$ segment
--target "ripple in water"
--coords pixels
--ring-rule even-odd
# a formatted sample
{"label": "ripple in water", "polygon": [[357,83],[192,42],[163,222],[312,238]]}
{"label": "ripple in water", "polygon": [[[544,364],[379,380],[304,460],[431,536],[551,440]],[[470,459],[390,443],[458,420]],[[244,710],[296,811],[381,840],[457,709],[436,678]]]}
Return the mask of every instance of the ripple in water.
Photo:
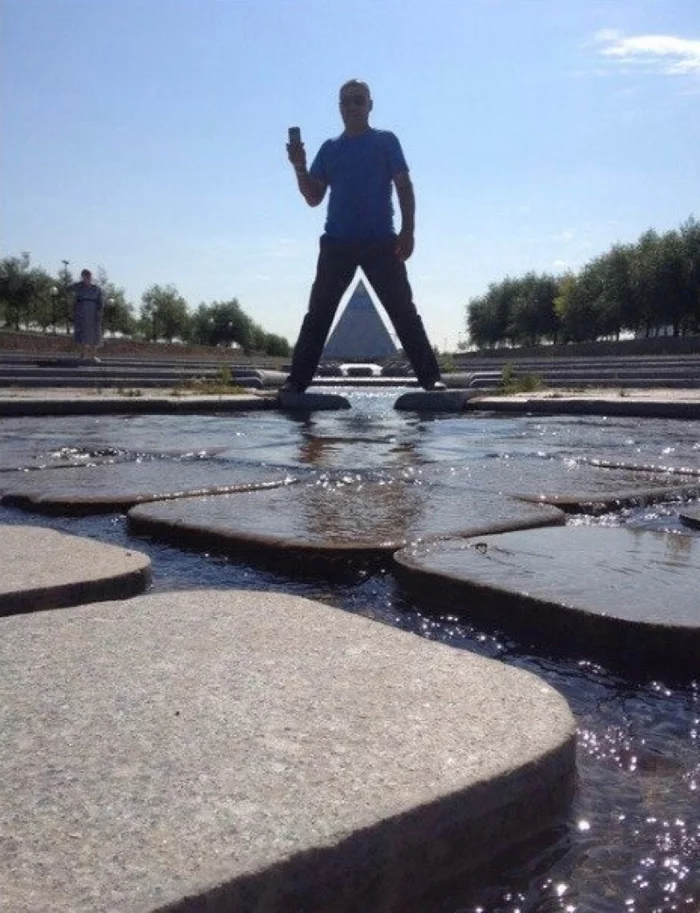
{"label": "ripple in water", "polygon": [[[695,913],[700,909],[700,688],[697,681],[671,687],[662,681],[630,682],[593,663],[532,654],[498,632],[479,630],[450,615],[426,617],[400,592],[389,570],[360,575],[352,584],[298,581],[234,561],[140,540],[138,548],[152,556],[155,590],[203,587],[275,590],[305,595],[439,641],[532,671],[565,695],[577,717],[579,786],[569,826],[554,834],[546,845],[532,846],[505,861],[500,877],[460,882],[420,907],[421,913]],[[225,416],[166,416],[5,419],[0,424],[0,466],[61,459],[129,459],[133,453],[164,458],[176,452],[204,459],[227,459],[355,473],[396,470],[411,474],[431,464],[449,463],[453,468],[456,491],[461,479],[478,478],[508,462],[522,468],[521,477],[534,482],[557,466],[578,466],[581,460],[608,460],[676,469],[700,470],[700,423],[591,417],[416,416],[396,414],[391,407],[398,391],[368,394],[350,391],[353,411],[322,414],[300,421],[272,413]],[[133,547],[123,516],[41,518],[0,507],[0,523],[35,523]],[[599,517],[573,517],[569,522],[624,524],[694,535],[678,521],[677,507],[668,504],[622,510]]]}

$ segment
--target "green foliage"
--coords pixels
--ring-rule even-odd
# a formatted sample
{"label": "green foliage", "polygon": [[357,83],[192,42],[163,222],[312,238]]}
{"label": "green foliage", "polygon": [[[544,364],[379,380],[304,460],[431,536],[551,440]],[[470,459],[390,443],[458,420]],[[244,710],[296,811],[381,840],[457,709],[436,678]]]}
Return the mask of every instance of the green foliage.
{"label": "green foliage", "polygon": [[509,395],[522,392],[532,392],[541,388],[542,385],[540,377],[530,373],[518,374],[511,363],[507,363],[503,366],[501,382],[499,388],[499,392],[505,395]]}
{"label": "green foliage", "polygon": [[554,309],[554,302],[558,289],[556,277],[546,274],[538,275],[531,272],[519,279],[507,277],[499,283],[491,283],[485,295],[469,302],[467,314],[467,327],[470,340],[479,347],[492,347],[502,345],[537,344],[544,340],[556,341],[559,326]]}
{"label": "green foliage", "polygon": [[124,289],[115,285],[108,277],[104,267],[99,267],[94,281],[102,288],[104,302],[103,329],[106,334],[121,335],[130,337],[136,335],[138,323],[134,313],[133,305],[127,302]]}
{"label": "green foliage", "polygon": [[144,337],[157,341],[161,339],[171,342],[176,338],[186,341],[189,336],[190,324],[187,303],[173,285],[161,286],[156,284],[148,288],[142,295],[141,320],[141,331]]}
{"label": "green foliage", "polygon": [[51,323],[52,303],[51,291],[54,284],[51,276],[42,269],[31,265],[30,255],[25,252],[18,257],[6,257],[0,261],[0,311],[5,327],[16,329],[38,327],[45,331]]}
{"label": "green foliage", "polygon": [[456,369],[456,365],[454,357],[451,353],[441,352],[436,347],[434,350],[441,373],[453,373]]}
{"label": "green foliage", "polygon": [[[176,340],[210,346],[238,346],[246,352],[262,352],[271,356],[286,357],[290,354],[290,345],[284,337],[268,333],[245,313],[237,299],[200,305],[194,314],[190,313],[187,302],[173,285],[152,285],[143,293],[139,316],[135,314],[134,305],[127,301],[125,290],[112,282],[103,267],[97,267],[94,280],[102,289],[104,300],[103,326],[106,334],[172,342]],[[29,252],[0,259],[0,320],[7,328],[49,330],[70,333],[72,326],[72,287],[75,281],[67,260],[55,276],[32,264]]]}
{"label": "green foliage", "polygon": [[136,388],[117,388],[117,394],[124,397],[129,398],[137,398],[143,396],[143,390]]}
{"label": "green foliage", "polygon": [[180,387],[173,390],[171,395],[181,396],[187,393],[198,395],[236,395],[245,393],[244,388],[232,382],[230,371],[227,380],[204,378],[194,378],[183,383]]}
{"label": "green foliage", "polygon": [[289,342],[282,336],[274,334],[266,334],[264,349],[265,354],[275,357],[289,357],[291,350]]}
{"label": "green foliage", "polygon": [[642,234],[635,244],[614,244],[609,251],[586,263],[577,274],[569,272],[559,277],[529,273],[519,278],[508,277],[489,286],[485,295],[469,300],[466,311],[466,324],[471,344],[482,347],[535,345],[545,342],[580,342],[619,337],[623,331],[652,336],[670,327],[674,336],[700,332],[700,222],[691,216],[679,229],[660,234],[650,229]]}

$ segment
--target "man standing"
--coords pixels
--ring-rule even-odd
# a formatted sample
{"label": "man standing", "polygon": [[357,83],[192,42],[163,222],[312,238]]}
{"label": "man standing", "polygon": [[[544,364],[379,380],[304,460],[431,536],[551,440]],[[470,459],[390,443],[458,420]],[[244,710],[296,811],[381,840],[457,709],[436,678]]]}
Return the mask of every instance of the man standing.
{"label": "man standing", "polygon": [[[358,80],[350,80],[341,86],[339,97],[340,110],[345,128],[342,135],[324,142],[308,171],[303,142],[287,145],[288,158],[294,167],[300,192],[310,207],[319,205],[330,187],[330,196],[324,234],[321,238],[316,277],[311,290],[309,305],[294,351],[290,374],[282,388],[283,392],[304,392],[312,381],[341,298],[352,280],[357,268],[361,267],[389,316],[419,382],[427,390],[444,390],[439,367],[415,304],[404,263],[413,253],[415,201],[412,184],[399,141],[393,133],[369,127],[369,116],[373,105],[368,85]],[[392,187],[396,188],[401,216],[401,228],[398,235],[393,230]]]}
{"label": "man standing", "polygon": [[92,275],[89,269],[82,269],[81,274],[81,281],[72,285],[73,301],[73,315],[74,341],[78,345],[81,359],[91,352],[93,362],[101,361],[95,354],[96,347],[101,344],[102,334],[103,296],[100,287],[92,283]]}

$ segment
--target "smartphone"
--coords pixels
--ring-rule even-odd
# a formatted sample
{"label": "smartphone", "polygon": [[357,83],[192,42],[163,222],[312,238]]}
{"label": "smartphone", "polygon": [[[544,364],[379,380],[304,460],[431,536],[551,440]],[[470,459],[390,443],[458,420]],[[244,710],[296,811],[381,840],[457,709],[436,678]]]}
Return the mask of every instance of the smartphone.
{"label": "smartphone", "polygon": [[289,145],[300,145],[302,141],[301,138],[301,132],[299,127],[290,127],[288,131],[288,139]]}

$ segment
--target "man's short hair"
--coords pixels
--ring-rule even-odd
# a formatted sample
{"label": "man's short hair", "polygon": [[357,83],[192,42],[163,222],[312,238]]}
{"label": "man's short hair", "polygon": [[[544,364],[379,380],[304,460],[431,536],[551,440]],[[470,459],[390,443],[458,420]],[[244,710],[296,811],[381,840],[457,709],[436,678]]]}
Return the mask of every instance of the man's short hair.
{"label": "man's short hair", "polygon": [[81,271],[81,278],[91,277],[92,275],[91,271],[86,268]]}
{"label": "man's short hair", "polygon": [[339,94],[342,95],[345,90],[350,88],[357,89],[361,89],[365,91],[368,98],[371,98],[371,94],[370,89],[367,83],[358,79],[352,79],[347,81],[340,87]]}

